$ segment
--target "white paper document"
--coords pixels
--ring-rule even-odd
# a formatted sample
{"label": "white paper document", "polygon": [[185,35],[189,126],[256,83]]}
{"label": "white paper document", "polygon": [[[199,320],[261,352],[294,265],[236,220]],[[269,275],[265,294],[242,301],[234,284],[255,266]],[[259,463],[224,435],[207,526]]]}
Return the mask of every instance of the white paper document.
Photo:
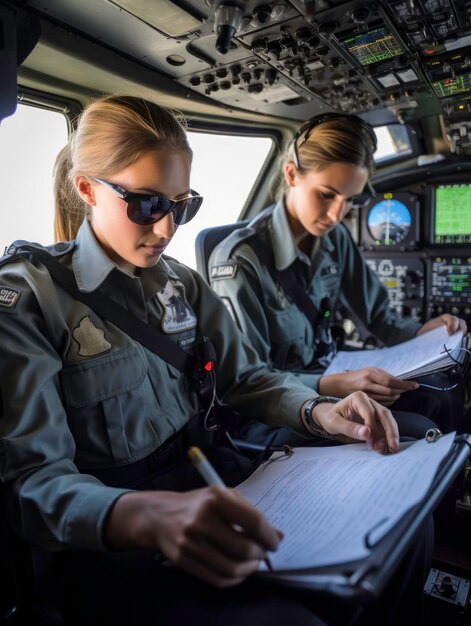
{"label": "white paper document", "polygon": [[352,561],[366,557],[370,551],[364,542],[367,534],[371,546],[382,538],[410,508],[422,500],[430,487],[439,465],[453,445],[454,433],[451,433],[430,444],[424,440],[402,444],[399,453],[384,456],[368,449],[365,444],[310,448],[296,448],[292,456],[280,458],[280,453],[274,453],[271,460],[259,467],[251,477],[236,489],[262,512],[273,526],[283,531],[284,537],[277,551],[269,556],[275,570],[303,570]]}
{"label": "white paper document", "polygon": [[435,329],[392,347],[372,350],[346,351],[339,351],[323,375],[352,371],[368,367],[375,367],[383,369],[393,376],[404,379],[420,376],[443,368],[452,366],[455,361],[462,361],[464,353],[461,349],[463,338],[463,331],[458,331],[452,335],[448,335],[445,324]]}

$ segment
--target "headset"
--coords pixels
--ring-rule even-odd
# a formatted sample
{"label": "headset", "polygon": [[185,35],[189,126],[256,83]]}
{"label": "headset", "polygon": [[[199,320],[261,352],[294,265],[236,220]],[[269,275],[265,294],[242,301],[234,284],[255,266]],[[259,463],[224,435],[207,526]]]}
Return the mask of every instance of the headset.
{"label": "headset", "polygon": [[[327,112],[313,117],[303,123],[292,140],[293,156],[292,160],[297,170],[301,172],[302,168],[300,164],[299,153],[299,149],[302,144],[307,141],[313,129],[317,126],[325,122],[338,119],[345,119],[360,127],[367,135],[371,141],[373,154],[377,148],[377,137],[372,126],[367,122],[358,116],[349,114],[331,112]],[[376,193],[369,179],[368,178],[364,191],[355,198],[352,208],[366,208],[370,203]],[[302,141],[299,140],[302,136]]]}

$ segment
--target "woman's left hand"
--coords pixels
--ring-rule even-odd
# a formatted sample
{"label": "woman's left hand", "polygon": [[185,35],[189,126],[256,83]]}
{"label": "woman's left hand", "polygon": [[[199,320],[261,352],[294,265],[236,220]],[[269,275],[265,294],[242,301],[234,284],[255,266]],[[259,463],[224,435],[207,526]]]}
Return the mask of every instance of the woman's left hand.
{"label": "woman's left hand", "polygon": [[459,330],[462,330],[466,335],[467,329],[466,322],[462,319],[450,314],[443,314],[426,322],[416,333],[417,336],[425,333],[436,328],[444,324],[446,325],[449,336],[450,335]]}

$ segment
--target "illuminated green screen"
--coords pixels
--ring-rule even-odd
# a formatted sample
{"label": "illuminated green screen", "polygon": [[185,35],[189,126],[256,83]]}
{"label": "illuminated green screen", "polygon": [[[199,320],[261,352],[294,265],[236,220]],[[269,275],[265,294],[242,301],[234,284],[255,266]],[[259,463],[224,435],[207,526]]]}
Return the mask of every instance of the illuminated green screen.
{"label": "illuminated green screen", "polygon": [[436,187],[435,192],[434,233],[434,239],[435,243],[471,243],[471,184],[458,184],[456,185],[441,185]]}
{"label": "illuminated green screen", "polygon": [[360,34],[355,34],[342,39],[341,42],[362,66],[387,60],[403,53],[403,50],[397,40],[391,32],[384,27],[380,27]]}
{"label": "illuminated green screen", "polygon": [[432,87],[434,88],[435,92],[438,97],[447,97],[458,94],[470,92],[471,90],[471,73],[468,72],[457,76],[453,78],[448,78],[433,82],[432,83]]}

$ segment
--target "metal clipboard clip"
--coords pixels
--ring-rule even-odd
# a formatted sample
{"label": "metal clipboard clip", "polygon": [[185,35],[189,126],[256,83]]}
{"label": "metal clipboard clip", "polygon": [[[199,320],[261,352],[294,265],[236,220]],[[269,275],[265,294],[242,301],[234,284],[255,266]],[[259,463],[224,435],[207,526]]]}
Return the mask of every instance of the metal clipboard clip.
{"label": "metal clipboard clip", "polygon": [[425,439],[427,443],[433,443],[443,436],[442,432],[437,428],[431,428],[426,431],[425,435]]}
{"label": "metal clipboard clip", "polygon": [[267,466],[274,462],[285,460],[287,460],[294,454],[294,450],[290,445],[284,444],[280,450],[274,451],[279,453],[278,456],[273,455],[263,463],[263,470],[265,470]]}

